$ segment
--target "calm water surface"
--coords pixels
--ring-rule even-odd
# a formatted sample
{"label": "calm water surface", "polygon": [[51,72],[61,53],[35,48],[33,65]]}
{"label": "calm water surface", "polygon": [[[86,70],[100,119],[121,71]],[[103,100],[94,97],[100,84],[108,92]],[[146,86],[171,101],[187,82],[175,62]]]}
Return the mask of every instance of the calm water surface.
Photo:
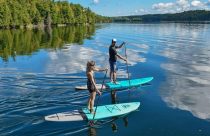
{"label": "calm water surface", "polygon": [[[130,135],[147,136],[210,136],[210,60],[210,24],[184,24],[166,23],[164,24],[104,24],[93,27],[69,27],[55,28],[48,30],[0,30],[0,135],[5,136],[9,135],[20,136],[24,135],[35,136],[40,135],[47,136],[56,135],[102,136],[113,135],[126,136]],[[85,74],[86,62],[94,59],[99,67],[108,67],[108,48],[112,38],[118,38],[118,44],[126,40],[127,53],[129,62],[129,71],[132,78],[137,78],[151,76],[155,78],[150,85],[146,85],[136,89],[122,91],[117,93],[117,103],[137,101],[141,102],[140,110],[110,122],[106,120],[95,128],[89,128],[86,122],[61,122],[57,123],[44,121],[44,116],[55,113],[78,109],[85,107],[88,97],[88,91],[75,91],[74,87],[77,85],[82,85],[86,83]],[[118,67],[118,74],[119,80],[127,78],[126,64],[119,60]],[[112,100],[109,92],[104,92],[100,100],[100,105],[110,104]],[[104,73],[96,73],[97,83],[102,82]],[[118,52],[124,56],[124,47]]]}

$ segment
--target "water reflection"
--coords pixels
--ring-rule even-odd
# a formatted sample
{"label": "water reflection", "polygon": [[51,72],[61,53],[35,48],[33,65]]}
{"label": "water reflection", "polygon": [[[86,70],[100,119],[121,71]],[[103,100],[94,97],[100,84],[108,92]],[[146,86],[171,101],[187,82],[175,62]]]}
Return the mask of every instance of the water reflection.
{"label": "water reflection", "polygon": [[[128,120],[127,115],[122,116],[124,117],[115,117],[113,118],[113,122],[111,123],[111,127],[113,132],[117,132],[118,131],[118,127],[116,123],[115,122],[116,119],[122,119],[125,127],[129,126],[128,125]],[[111,96],[111,103],[114,104],[120,103],[117,99],[117,90],[111,90],[110,94]]]}
{"label": "water reflection", "polygon": [[[97,64],[102,67],[108,66],[108,49],[111,39],[114,37],[121,41],[126,41],[128,50],[129,70],[136,78],[141,74],[145,76],[152,75],[156,80],[148,91],[142,94],[135,90],[131,100],[128,94],[118,93],[114,93],[103,95],[102,104],[110,104],[110,96],[113,103],[126,102],[132,100],[139,100],[143,103],[142,112],[137,113],[138,115],[129,115],[129,124],[127,118],[120,118],[111,123],[107,123],[108,127],[103,126],[102,129],[90,129],[87,133],[85,128],[85,135],[89,132],[93,135],[112,135],[112,127],[118,132],[115,134],[129,135],[131,131],[134,135],[146,135],[150,132],[159,135],[163,132],[170,135],[195,135],[196,130],[201,128],[204,134],[209,135],[209,122],[197,119],[182,111],[166,108],[162,101],[159,102],[160,97],[166,102],[169,107],[189,111],[195,116],[202,119],[210,119],[210,109],[208,108],[210,104],[210,85],[209,81],[210,77],[210,41],[209,37],[210,31],[210,24],[204,24],[195,25],[185,24],[172,24],[142,24],[134,25],[129,24],[123,25],[115,24],[107,25],[101,29],[97,29],[97,33],[92,39],[83,41],[81,37],[90,38],[94,34],[95,28],[84,28],[84,30],[80,30],[81,27],[55,28],[47,30],[0,30],[0,82],[0,123],[2,127],[0,130],[1,135],[21,135],[25,134],[44,135],[68,135],[69,131],[74,131],[74,124],[59,123],[57,124],[45,122],[42,118],[46,115],[54,113],[77,109],[86,106],[87,92],[75,92],[75,86],[86,83],[85,74],[85,65],[88,60],[95,60]],[[127,77],[125,62],[119,62],[119,66],[118,77]],[[170,117],[180,115],[185,122],[181,125]],[[145,123],[150,125],[157,118],[157,125],[147,129]],[[159,114],[157,117],[152,114],[159,110],[164,114]],[[135,123],[137,120],[141,122],[137,127]],[[184,126],[188,124],[192,124],[187,128]],[[124,54],[123,48],[120,54]],[[12,57],[16,61],[10,61]],[[174,120],[172,124],[167,123]],[[176,132],[170,133],[175,129]],[[142,128],[140,133],[139,128]]]}
{"label": "water reflection", "polygon": [[77,73],[82,72],[86,70],[86,62],[90,60],[92,60],[96,61],[97,65],[101,66],[103,61],[104,62],[103,67],[107,67],[107,62],[108,64],[106,53],[104,53],[99,50],[95,50],[91,48],[82,46],[72,45],[67,47],[65,48],[67,49],[55,52],[49,52],[49,60],[47,64],[46,63],[46,68],[45,72],[48,73]]}
{"label": "water reflection", "polygon": [[[87,134],[89,135],[87,136],[97,136],[97,129],[99,128],[103,129],[106,126],[108,126],[109,129],[110,127],[113,133],[117,133],[119,128],[118,125],[120,125],[119,122],[120,120],[120,124],[122,119],[124,127],[128,127],[128,116],[129,114],[126,115],[119,116],[117,117],[113,117],[109,119],[101,120],[96,122],[94,127],[90,127]],[[120,103],[117,99],[117,90],[111,90],[110,94],[111,98],[111,104],[115,104]]]}
{"label": "water reflection", "polygon": [[36,52],[40,49],[55,49],[60,48],[66,43],[74,43],[83,44],[83,41],[85,38],[90,39],[93,35],[95,32],[95,27],[93,26],[80,26],[72,27],[74,26],[70,27],[66,27],[52,28],[40,30],[1,30],[0,33],[0,56],[3,60],[4,61],[8,61],[9,57],[12,57],[15,62],[15,60],[17,55],[31,55],[35,52]]}
{"label": "water reflection", "polygon": [[[97,65],[101,66],[102,67],[109,67],[108,60],[108,54],[107,56],[108,51],[108,47],[105,46],[101,47],[101,50],[96,50],[94,49],[94,45],[90,44],[90,46],[80,46],[74,45],[72,44],[71,46],[67,46],[63,49],[59,51],[53,52],[48,52],[49,59],[45,65],[46,65],[45,69],[45,73],[72,73],[70,74],[84,72],[86,69],[86,62],[90,60],[92,60],[96,61]],[[127,52],[129,56],[128,60],[131,67],[135,65],[139,62],[145,62],[146,60],[145,58],[139,55],[139,52],[131,49],[130,48]],[[126,65],[124,62],[120,61],[119,60],[119,64],[118,77],[125,78],[127,75],[125,67]]]}
{"label": "water reflection", "polygon": [[97,128],[90,127],[88,132],[88,136],[97,136],[96,129]]}
{"label": "water reflection", "polygon": [[161,87],[161,96],[166,103],[171,107],[189,111],[195,116],[202,119],[210,119],[210,108],[208,108],[210,104],[210,81],[209,83],[210,75],[210,50],[209,39],[204,35],[208,32],[210,34],[209,27],[207,29],[207,24],[202,24],[198,25],[180,25],[176,27],[176,32],[173,34],[175,38],[167,40],[173,40],[173,44],[169,42],[164,44],[165,48],[161,52],[160,54],[168,59],[168,61],[160,66],[167,71],[167,78],[166,82]]}

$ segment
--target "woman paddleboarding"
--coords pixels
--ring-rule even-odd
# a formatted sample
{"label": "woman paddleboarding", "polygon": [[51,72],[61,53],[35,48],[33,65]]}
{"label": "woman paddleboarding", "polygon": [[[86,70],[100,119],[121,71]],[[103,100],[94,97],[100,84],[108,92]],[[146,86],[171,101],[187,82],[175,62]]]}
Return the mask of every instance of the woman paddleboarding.
{"label": "woman paddleboarding", "polygon": [[96,85],[96,81],[94,76],[94,72],[96,71],[103,72],[101,71],[105,71],[109,70],[107,68],[103,69],[96,68],[95,65],[95,61],[88,61],[87,64],[86,72],[87,80],[87,87],[89,91],[90,95],[89,99],[88,100],[88,109],[89,109],[91,114],[94,114],[94,109],[93,111],[94,103],[96,94],[97,92],[100,96],[101,94],[101,92],[97,89]]}

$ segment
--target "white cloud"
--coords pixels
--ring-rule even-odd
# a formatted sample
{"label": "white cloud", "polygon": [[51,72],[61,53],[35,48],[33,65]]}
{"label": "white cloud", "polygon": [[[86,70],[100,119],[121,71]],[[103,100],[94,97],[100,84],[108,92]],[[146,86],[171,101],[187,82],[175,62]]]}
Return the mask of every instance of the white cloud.
{"label": "white cloud", "polygon": [[140,11],[136,10],[133,12],[137,13]]}
{"label": "white cloud", "polygon": [[174,5],[174,3],[157,3],[159,4],[155,4],[151,7],[154,9],[159,10],[163,10],[172,8]]}
{"label": "white cloud", "polygon": [[187,10],[189,10],[190,6],[189,0],[178,0],[176,3],[176,9]]}
{"label": "white cloud", "polygon": [[135,14],[133,15],[137,14],[140,15],[138,14],[143,14],[148,13],[148,11],[144,9],[137,9],[131,14]]}
{"label": "white cloud", "polygon": [[99,2],[99,0],[93,0],[94,5],[95,4],[98,4]]}
{"label": "white cloud", "polygon": [[192,6],[197,7],[205,7],[206,6],[205,3],[200,2],[202,1],[197,0],[193,0],[191,3]]}
{"label": "white cloud", "polygon": [[176,2],[162,3],[157,3],[152,5],[152,9],[157,10],[164,13],[179,12],[190,10],[197,9],[208,9],[208,7],[210,4],[210,0],[206,1],[208,2],[203,2],[199,0],[177,0]]}
{"label": "white cloud", "polygon": [[201,1],[195,0],[191,2],[191,5],[195,7],[202,6],[203,6],[203,2],[202,4]]}
{"label": "white cloud", "polygon": [[186,7],[189,5],[189,0],[177,0],[177,2],[176,3],[181,6]]}

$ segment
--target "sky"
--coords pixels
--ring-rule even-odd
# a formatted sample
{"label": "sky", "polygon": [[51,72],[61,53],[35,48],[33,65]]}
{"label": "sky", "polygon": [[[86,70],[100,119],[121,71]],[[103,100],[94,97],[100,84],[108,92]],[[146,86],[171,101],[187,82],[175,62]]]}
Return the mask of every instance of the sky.
{"label": "sky", "polygon": [[189,10],[202,9],[210,10],[210,0],[67,0],[70,2],[76,4],[80,4],[85,7],[89,7],[91,10],[100,15],[107,16],[117,16],[136,15],[150,14],[169,13],[175,13]]}

